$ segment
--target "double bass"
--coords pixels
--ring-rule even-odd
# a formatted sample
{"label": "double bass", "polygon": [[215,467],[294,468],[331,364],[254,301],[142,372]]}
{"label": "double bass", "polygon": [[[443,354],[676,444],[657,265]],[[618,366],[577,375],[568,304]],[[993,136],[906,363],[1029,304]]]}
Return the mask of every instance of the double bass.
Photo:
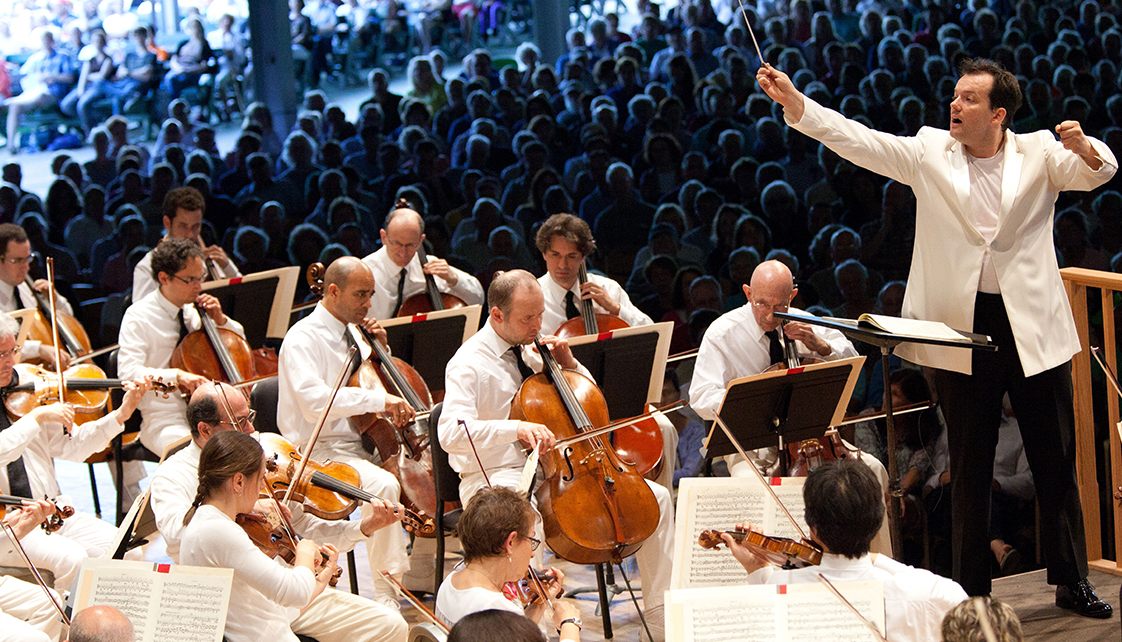
{"label": "double bass", "polygon": [[[560,557],[577,564],[616,563],[635,552],[657,528],[660,512],[656,498],[644,479],[632,465],[622,460],[610,445],[598,437],[543,452],[541,460],[544,477],[536,492],[546,543]],[[513,401],[510,418],[548,425],[560,441],[609,424],[606,401],[595,383],[578,373],[563,370],[546,347],[535,338],[534,344],[543,359],[544,371],[526,378]]]}

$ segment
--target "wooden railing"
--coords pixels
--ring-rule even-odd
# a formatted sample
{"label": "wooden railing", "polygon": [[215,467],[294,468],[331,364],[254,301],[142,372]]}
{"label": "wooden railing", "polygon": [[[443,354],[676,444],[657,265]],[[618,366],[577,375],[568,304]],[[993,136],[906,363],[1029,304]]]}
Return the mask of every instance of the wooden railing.
{"label": "wooden railing", "polygon": [[[1101,356],[1114,372],[1118,372],[1116,360],[1116,330],[1114,322],[1114,293],[1122,291],[1122,275],[1106,272],[1077,268],[1064,268],[1061,273],[1070,302],[1082,350],[1073,357],[1072,370],[1075,422],[1077,479],[1085,529],[1088,561],[1092,568],[1122,576],[1122,568],[1116,560],[1104,559],[1103,554],[1099,488],[1096,457],[1099,446],[1094,425],[1089,322],[1087,288],[1100,288],[1103,329]],[[1119,396],[1108,385],[1107,404],[1109,432],[1109,453],[1111,477],[1111,494],[1122,485],[1122,444],[1117,427],[1119,420]],[[1114,517],[1114,551],[1122,551],[1122,509],[1117,502],[1112,502]]]}

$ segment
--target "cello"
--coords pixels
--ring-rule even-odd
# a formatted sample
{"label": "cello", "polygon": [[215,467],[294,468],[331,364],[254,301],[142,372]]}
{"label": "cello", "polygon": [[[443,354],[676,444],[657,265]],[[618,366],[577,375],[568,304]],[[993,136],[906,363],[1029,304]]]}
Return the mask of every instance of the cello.
{"label": "cello", "polygon": [[235,332],[224,328],[219,328],[215,322],[199,304],[194,303],[200,317],[202,329],[190,333],[184,337],[174,351],[171,357],[170,367],[179,369],[217,381],[233,384],[237,384],[257,376],[252,350],[246,340]]}
{"label": "cello", "polygon": [[[605,313],[597,313],[592,300],[581,297],[579,304],[580,316],[568,320],[561,324],[555,333],[557,337],[566,339],[591,334],[593,335],[629,327],[619,316]],[[578,269],[578,284],[582,286],[589,281],[586,265],[583,259]]]}
{"label": "cello", "polygon": [[[427,415],[432,406],[432,397],[422,377],[407,363],[390,355],[386,348],[363,328],[358,328],[372,349],[372,357],[364,361],[348,382],[349,386],[382,391],[404,398],[411,406],[419,418],[407,426],[398,427],[374,413],[353,417],[352,422],[362,437],[364,448],[372,454],[376,451],[381,459],[380,466],[395,476],[401,485],[401,502],[423,520],[435,515],[437,506],[432,464],[432,457],[428,442]],[[321,263],[314,263],[308,269],[307,278],[314,294],[322,297],[325,268]],[[417,530],[418,535],[429,537],[434,533]]]}
{"label": "cello", "polygon": [[[536,492],[546,542],[558,556],[577,564],[616,563],[636,552],[657,527],[660,513],[656,498],[642,476],[599,437],[573,443],[560,450],[551,449],[543,453],[541,461],[545,477]],[[543,372],[526,378],[513,401],[510,418],[547,425],[562,440],[609,424],[606,401],[595,383],[578,373],[563,370],[546,347],[536,338],[534,343],[543,361]]]}
{"label": "cello", "polygon": [[[402,304],[396,316],[405,317],[431,312],[466,307],[466,302],[454,295],[440,291],[432,274],[424,273],[426,285],[425,291],[408,297]],[[417,256],[422,267],[428,263],[428,258],[422,243],[417,250]]]}
{"label": "cello", "polygon": [[92,348],[89,336],[80,322],[73,316],[61,313],[52,316],[52,306],[49,298],[35,289],[31,277],[27,274],[25,281],[36,300],[36,311],[32,318],[27,339],[39,341],[43,344],[54,346],[55,342],[54,334],[52,330],[52,322],[57,315],[59,339],[63,347],[73,358],[90,352]]}

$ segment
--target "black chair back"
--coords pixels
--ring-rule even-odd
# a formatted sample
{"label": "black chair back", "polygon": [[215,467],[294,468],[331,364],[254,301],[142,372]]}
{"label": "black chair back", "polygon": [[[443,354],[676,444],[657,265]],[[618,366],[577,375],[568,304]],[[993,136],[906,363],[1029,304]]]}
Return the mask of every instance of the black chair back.
{"label": "black chair back", "polygon": [[459,475],[450,467],[447,454],[441,446],[438,437],[438,425],[443,403],[437,403],[432,407],[428,420],[429,443],[432,454],[435,492],[438,502],[454,502],[459,501]]}
{"label": "black chair back", "polygon": [[277,413],[279,389],[279,382],[277,376],[258,382],[251,393],[250,406],[257,413],[253,425],[258,432],[280,433],[277,423]]}

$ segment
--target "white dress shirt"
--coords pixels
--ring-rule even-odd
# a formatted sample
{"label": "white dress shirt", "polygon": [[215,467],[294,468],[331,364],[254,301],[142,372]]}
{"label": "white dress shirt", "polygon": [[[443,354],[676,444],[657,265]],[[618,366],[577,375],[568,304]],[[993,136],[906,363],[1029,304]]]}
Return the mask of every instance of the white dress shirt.
{"label": "white dress shirt", "polygon": [[[460,474],[480,471],[466,433],[458,424],[458,419],[465,422],[484,465],[489,472],[492,468],[520,468],[528,460],[517,438],[518,420],[508,419],[512,402],[521,385],[522,378],[510,345],[497,334],[489,319],[484,327],[464,343],[449,362],[446,369],[446,391],[441,414],[438,433],[441,446],[448,452],[450,466]],[[534,350],[521,346],[524,363],[536,372],[541,372],[543,365],[541,358]],[[590,373],[582,365],[577,371],[591,379]]]}
{"label": "white dress shirt", "polygon": [[[574,294],[574,304],[580,309],[580,290],[579,279],[570,290],[563,289],[548,272],[537,280],[541,286],[545,300],[545,310],[542,322],[542,334],[554,334],[563,323],[568,320],[566,313],[566,294],[571,290]],[[632,304],[625,290],[615,280],[593,273],[588,273],[589,281],[603,287],[608,295],[621,306],[618,317],[631,326],[640,326],[654,323],[649,317]],[[593,302],[596,313],[608,313],[605,309],[597,303]]]}
{"label": "white dress shirt", "polygon": [[[201,449],[193,439],[182,449],[160,464],[151,482],[151,504],[158,528],[166,543],[167,554],[175,563],[179,563],[179,556],[184,527],[183,520],[197,494],[198,482],[198,467]],[[327,543],[333,544],[343,553],[352,550],[357,543],[367,539],[362,533],[360,522],[348,520],[323,520],[303,511],[303,503],[289,501],[288,506],[292,513],[292,526],[297,533],[320,544]]]}
{"label": "white dress shirt", "polygon": [[[159,284],[152,271],[152,250],[147,253],[137,264],[134,269],[132,291],[132,301],[137,301],[158,289]],[[241,276],[240,272],[232,260],[228,260],[227,265],[223,267],[214,262],[216,274],[214,279],[228,279]]]}
{"label": "white dress shirt", "polygon": [[[387,319],[392,317],[394,309],[397,305],[397,288],[402,268],[407,272],[402,294],[402,301],[426,290],[426,282],[419,257],[416,253],[404,269],[393,263],[384,246],[361,260],[371,269],[377,287],[371,298],[371,307],[367,314],[367,318]],[[433,277],[438,289],[443,293],[451,294],[461,299],[468,305],[482,304],[484,300],[483,288],[476,278],[456,268],[451,268],[457,277],[457,284],[451,285],[441,277]],[[430,260],[436,257],[429,256]]]}
{"label": "white dress shirt", "polygon": [[[22,309],[37,309],[37,301],[31,289],[25,282],[14,287],[0,280],[0,312],[11,312]],[[26,339],[21,349],[22,360],[37,359],[41,342],[36,340]],[[64,296],[60,294],[56,298],[56,306],[59,312],[68,315],[73,315],[72,307]]]}
{"label": "white dress shirt", "polygon": [[243,529],[225,514],[210,504],[199,507],[188,526],[184,529],[180,556],[184,564],[212,568],[229,568],[234,570],[232,593],[226,621],[225,636],[229,642],[298,642],[290,624],[299,614],[299,610],[311,602],[316,580],[311,570],[303,567],[290,567],[268,557],[257,548]]}
{"label": "white dress shirt", "polygon": [[884,555],[877,555],[874,560],[869,554],[854,560],[839,555],[824,554],[820,565],[787,571],[778,570],[770,566],[749,575],[749,583],[756,584],[787,585],[818,582],[817,574],[821,573],[830,582],[866,581],[873,580],[882,582],[884,587],[886,639],[890,642],[938,642],[942,639],[941,625],[946,612],[968,598],[964,590],[954,581],[929,572],[899,563]]}
{"label": "white dress shirt", "polygon": [[508,611],[524,616],[525,612],[521,607],[516,605],[502,593],[479,587],[471,587],[464,589],[457,589],[452,583],[452,578],[456,577],[463,569],[459,569],[448,575],[441,584],[434,609],[436,616],[449,627],[454,626],[458,621],[471,614],[487,610],[497,610]]}
{"label": "white dress shirt", "polygon": [[[724,397],[727,384],[734,379],[759,374],[771,365],[769,347],[770,341],[758,324],[752,311],[752,304],[748,303],[721,316],[705,332],[696,360],[689,393],[690,406],[703,418],[710,419],[715,415]],[[858,356],[854,347],[839,331],[818,326],[811,326],[814,333],[830,345],[832,352],[824,359],[833,360]],[[799,355],[818,355],[799,342],[795,342]],[[790,314],[800,314],[801,310],[790,308]]]}
{"label": "white dress shirt", "polygon": [[[169,385],[177,385],[177,370],[170,367],[171,357],[180,340],[178,317],[179,309],[157,289],[134,303],[125,311],[119,334],[118,372],[122,379],[134,380],[149,375]],[[179,394],[166,395],[158,394],[145,395],[138,406],[143,418],[140,437],[143,444],[155,453],[161,453],[167,445],[190,432],[185,416],[186,403]],[[202,328],[200,316],[194,305],[182,306],[185,325],[188,331],[196,331]],[[227,321],[218,327],[232,331],[244,337],[244,331],[238,322],[227,316]]]}
{"label": "white dress shirt", "polygon": [[[352,326],[339,320],[319,303],[309,315],[295,324],[286,335],[279,354],[279,383],[278,426],[285,438],[296,444],[306,443],[331,396],[332,388],[344,363],[349,345],[344,336],[344,331],[351,332],[363,358],[367,358],[371,350],[368,344],[354,333]],[[359,435],[349,420],[353,416],[383,411],[385,403],[385,392],[345,386],[338,391],[321,432],[321,440],[359,441]]]}
{"label": "white dress shirt", "polygon": [[33,498],[56,497],[61,493],[55,476],[54,457],[76,462],[82,462],[91,455],[106,448],[113,437],[120,433],[123,427],[116,419],[116,413],[112,412],[97,420],[73,426],[70,430],[70,436],[63,435],[62,424],[54,422],[40,423],[26,416],[12,423],[10,427],[0,432],[0,493],[11,494],[8,478],[7,465],[22,456]]}

